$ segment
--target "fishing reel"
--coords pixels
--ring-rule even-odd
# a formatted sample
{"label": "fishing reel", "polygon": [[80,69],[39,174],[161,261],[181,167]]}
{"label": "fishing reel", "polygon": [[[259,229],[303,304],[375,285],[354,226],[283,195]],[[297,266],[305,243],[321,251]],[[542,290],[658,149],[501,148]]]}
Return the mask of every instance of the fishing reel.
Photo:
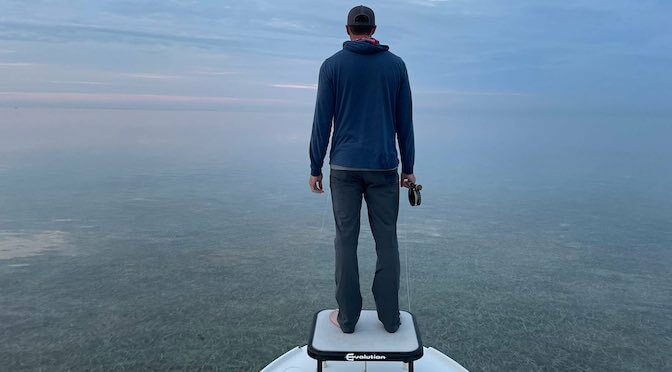
{"label": "fishing reel", "polygon": [[408,198],[411,206],[419,206],[421,203],[421,195],[420,191],[422,190],[422,185],[418,184],[417,186],[416,184],[411,182],[408,187]]}

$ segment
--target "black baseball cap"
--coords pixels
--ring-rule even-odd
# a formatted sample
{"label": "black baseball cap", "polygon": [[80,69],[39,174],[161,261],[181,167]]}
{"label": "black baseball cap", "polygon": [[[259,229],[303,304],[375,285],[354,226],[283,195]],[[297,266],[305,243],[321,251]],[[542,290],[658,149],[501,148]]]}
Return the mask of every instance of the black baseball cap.
{"label": "black baseball cap", "polygon": [[348,14],[347,21],[347,26],[356,26],[360,25],[365,26],[375,26],[375,17],[374,13],[372,9],[363,5],[361,5],[352,8]]}

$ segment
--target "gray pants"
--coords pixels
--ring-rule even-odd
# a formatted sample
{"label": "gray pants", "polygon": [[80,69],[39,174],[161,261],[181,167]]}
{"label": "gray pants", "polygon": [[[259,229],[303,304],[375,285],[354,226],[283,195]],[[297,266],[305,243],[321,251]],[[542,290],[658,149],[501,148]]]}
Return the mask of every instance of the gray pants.
{"label": "gray pants", "polygon": [[360,213],[363,194],[367,205],[369,222],[375,242],[377,256],[376,267],[372,290],[379,319],[388,332],[395,332],[400,325],[399,302],[398,298],[400,275],[400,267],[396,226],[398,216],[400,188],[398,170],[376,171],[357,171],[332,169],[330,175],[330,185],[336,229],[335,244],[335,268],[336,298],[339,308],[338,321],[343,331],[347,333],[353,332],[362,310],[362,300],[360,289],[357,250],[360,227]]}

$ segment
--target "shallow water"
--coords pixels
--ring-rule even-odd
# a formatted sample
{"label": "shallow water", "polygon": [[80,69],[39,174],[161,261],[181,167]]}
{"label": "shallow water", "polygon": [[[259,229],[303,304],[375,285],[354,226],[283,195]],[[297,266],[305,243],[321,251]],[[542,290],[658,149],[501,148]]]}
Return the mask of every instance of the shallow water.
{"label": "shallow water", "polygon": [[[110,110],[0,109],[3,120],[0,138],[0,262],[0,364],[9,370],[257,370],[290,348],[306,343],[313,312],[335,306],[333,270],[333,222],[328,193],[314,196],[307,188],[310,116],[293,114]],[[402,269],[400,303],[416,315],[425,345],[439,349],[471,370],[668,370],[672,368],[672,269],[672,151],[667,143],[672,134],[669,118],[635,115],[467,114],[458,116],[416,115],[416,173],[423,186],[423,206],[411,208],[402,195],[399,228]],[[364,308],[375,308],[370,290],[376,255],[363,207],[359,255]]]}

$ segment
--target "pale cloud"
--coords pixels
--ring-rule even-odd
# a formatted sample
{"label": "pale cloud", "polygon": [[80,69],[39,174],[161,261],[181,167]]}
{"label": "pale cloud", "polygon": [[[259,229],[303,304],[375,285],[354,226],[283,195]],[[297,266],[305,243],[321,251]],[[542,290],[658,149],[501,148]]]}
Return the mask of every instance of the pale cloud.
{"label": "pale cloud", "polygon": [[183,78],[183,76],[173,75],[169,75],[150,73],[123,73],[119,75],[126,77],[142,79],[157,80],[172,80],[179,79]]}
{"label": "pale cloud", "polygon": [[191,73],[202,75],[219,76],[238,74],[237,73],[239,72],[233,71],[220,71],[203,69],[201,70],[195,70]]}
{"label": "pale cloud", "polygon": [[528,93],[512,92],[486,91],[459,91],[455,90],[437,91],[432,91],[420,90],[413,93],[418,94],[430,94],[443,95],[466,96],[527,96],[532,95]]}
{"label": "pale cloud", "polygon": [[411,4],[424,5],[422,6],[434,7],[444,3],[464,3],[464,1],[458,0],[408,0],[407,2]]}
{"label": "pale cloud", "polygon": [[24,62],[0,62],[0,67],[29,67],[36,66],[39,64],[34,63]]}
{"label": "pale cloud", "polygon": [[147,18],[127,19],[125,23],[110,22],[109,14],[102,12],[99,16],[100,25],[91,23],[87,20],[82,22],[58,22],[38,20],[26,21],[4,21],[0,19],[0,35],[9,35],[11,40],[30,40],[42,42],[46,41],[53,42],[91,41],[104,43],[119,42],[131,43],[139,45],[183,45],[208,48],[217,47],[233,48],[239,45],[239,36],[229,36],[225,37],[214,35],[206,29],[201,32],[178,32],[174,33],[166,32],[164,25],[153,21],[146,24]]}
{"label": "pale cloud", "polygon": [[107,83],[100,82],[94,81],[66,81],[52,80],[48,82],[52,84],[74,85],[110,85]]}
{"label": "pale cloud", "polygon": [[270,27],[279,29],[301,31],[306,29],[306,26],[298,22],[291,20],[283,19],[275,17],[267,21],[264,21],[263,24]]}
{"label": "pale cloud", "polygon": [[313,90],[317,89],[317,84],[271,84],[270,86],[278,88],[297,89],[313,89]]}

